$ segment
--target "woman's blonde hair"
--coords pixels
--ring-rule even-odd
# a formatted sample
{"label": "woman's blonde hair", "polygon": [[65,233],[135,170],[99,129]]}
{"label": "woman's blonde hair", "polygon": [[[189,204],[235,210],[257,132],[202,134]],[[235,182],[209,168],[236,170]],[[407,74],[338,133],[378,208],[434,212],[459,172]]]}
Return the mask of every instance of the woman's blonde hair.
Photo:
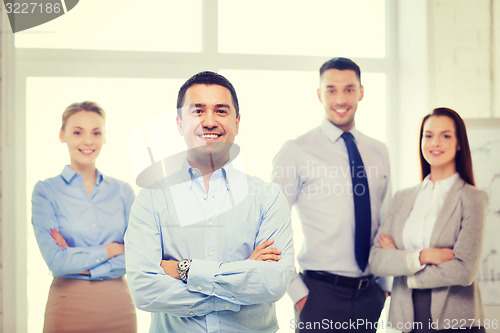
{"label": "woman's blonde hair", "polygon": [[80,111],[94,112],[98,114],[105,120],[105,113],[103,109],[96,103],[91,101],[84,101],[82,102],[77,102],[73,103],[65,109],[65,110],[62,115],[62,124],[61,129],[64,130],[68,118],[74,114]]}

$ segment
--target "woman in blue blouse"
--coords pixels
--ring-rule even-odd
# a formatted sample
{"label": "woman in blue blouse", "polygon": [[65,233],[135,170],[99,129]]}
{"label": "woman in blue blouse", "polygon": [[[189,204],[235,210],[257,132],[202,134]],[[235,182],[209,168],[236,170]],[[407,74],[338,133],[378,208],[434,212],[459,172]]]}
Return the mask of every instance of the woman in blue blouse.
{"label": "woman in blue blouse", "polygon": [[105,141],[104,122],[105,115],[100,106],[93,102],[72,103],[62,114],[62,125],[59,136],[61,141],[67,144],[70,157],[70,165],[65,167],[60,175],[37,183],[33,191],[32,204],[32,220],[36,238],[42,254],[54,277],[50,290],[45,313],[44,332],[86,332],[136,332],[136,319],[135,308],[131,300],[126,282],[123,278],[125,266],[123,238],[127,227],[130,208],[134,199],[133,190],[128,184],[102,174],[95,168],[95,162]]}

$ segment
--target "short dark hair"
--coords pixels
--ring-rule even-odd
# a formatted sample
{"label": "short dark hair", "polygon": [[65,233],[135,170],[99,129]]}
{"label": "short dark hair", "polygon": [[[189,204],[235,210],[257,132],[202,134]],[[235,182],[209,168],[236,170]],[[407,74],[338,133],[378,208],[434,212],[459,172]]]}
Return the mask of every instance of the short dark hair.
{"label": "short dark hair", "polygon": [[424,117],[421,124],[420,131],[419,145],[422,180],[430,173],[430,165],[425,159],[423,155],[421,142],[423,137],[423,131],[425,123],[430,117],[437,116],[444,116],[449,118],[454,122],[457,141],[457,144],[460,149],[456,151],[455,162],[456,170],[462,179],[467,183],[474,186],[475,185],[473,171],[471,153],[468,140],[465,123],[458,113],[450,108],[440,107],[441,108],[436,108],[429,114]]}
{"label": "short dark hair", "polygon": [[341,57],[335,57],[325,62],[320,68],[319,72],[321,77],[325,71],[330,69],[345,70],[351,70],[355,72],[359,80],[359,81],[361,85],[361,72],[359,66],[354,62],[350,59]]}
{"label": "short dark hair", "polygon": [[209,85],[218,85],[227,88],[231,92],[232,98],[236,113],[236,117],[239,117],[239,105],[237,95],[234,87],[228,79],[221,75],[217,73],[209,71],[203,71],[193,76],[186,81],[181,87],[178,93],[177,104],[177,113],[180,118],[181,116],[181,110],[184,103],[185,95],[186,91],[192,86],[200,84]]}

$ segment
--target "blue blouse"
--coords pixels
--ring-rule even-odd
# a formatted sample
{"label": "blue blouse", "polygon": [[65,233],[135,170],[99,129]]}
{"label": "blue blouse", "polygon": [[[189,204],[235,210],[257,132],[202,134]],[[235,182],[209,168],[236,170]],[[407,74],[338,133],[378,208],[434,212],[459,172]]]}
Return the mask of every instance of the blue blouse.
{"label": "blue blouse", "polygon": [[[125,274],[125,258],[124,253],[107,260],[107,252],[103,244],[115,242],[123,243],[131,206],[135,196],[133,190],[128,184],[113,178],[104,176],[97,170],[97,180],[90,197],[83,184],[83,177],[67,165],[60,175],[37,183],[34,188],[32,199],[32,221],[36,238],[42,254],[54,277],[60,277],[90,280],[101,280],[117,278]],[[69,247],[64,249],[58,246],[51,235],[51,229],[56,229],[66,241]],[[86,270],[90,270],[90,275],[78,274]]]}

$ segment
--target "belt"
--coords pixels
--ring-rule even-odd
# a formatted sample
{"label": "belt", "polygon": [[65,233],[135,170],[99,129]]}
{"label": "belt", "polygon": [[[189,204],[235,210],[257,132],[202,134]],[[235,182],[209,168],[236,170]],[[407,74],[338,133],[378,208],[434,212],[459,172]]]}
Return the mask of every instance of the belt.
{"label": "belt", "polygon": [[347,287],[355,289],[363,289],[371,286],[375,279],[373,275],[370,275],[358,278],[348,277],[334,274],[322,271],[317,271],[305,270],[303,274],[307,277],[331,284]]}

